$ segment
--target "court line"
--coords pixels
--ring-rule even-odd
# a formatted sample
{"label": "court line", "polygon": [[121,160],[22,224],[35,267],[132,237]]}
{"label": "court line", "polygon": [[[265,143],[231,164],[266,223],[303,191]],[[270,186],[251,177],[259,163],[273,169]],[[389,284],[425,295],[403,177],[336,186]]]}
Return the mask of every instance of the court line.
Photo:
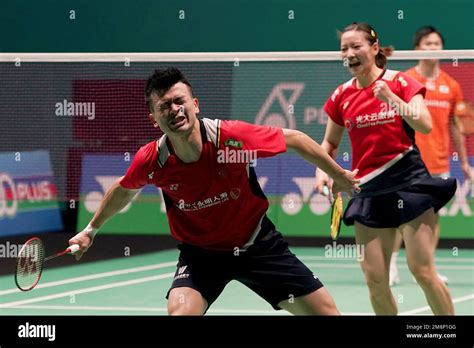
{"label": "court line", "polygon": [[40,297],[31,299],[9,302],[0,304],[0,308],[14,307],[19,305],[32,303],[45,301],[69,296],[76,295],[109,289],[119,287],[131,285],[153,281],[173,277],[175,273],[167,273],[167,274],[145,277],[132,280],[118,282],[97,286],[75,290]]}
{"label": "court line", "polygon": [[[338,268],[343,269],[345,268],[350,269],[355,268],[360,269],[360,265],[355,263],[353,264],[338,264],[310,263],[305,263],[307,267],[326,268]],[[456,270],[466,270],[473,271],[474,269],[474,265],[472,266],[462,265],[458,266],[448,265],[437,265],[436,267],[437,269]],[[408,265],[399,265],[399,268],[404,269],[408,269]]]}
{"label": "court line", "polygon": [[65,310],[83,310],[88,311],[86,310],[95,311],[131,311],[154,312],[166,312],[168,308],[160,307],[128,307],[122,306],[124,307],[118,306],[77,306],[55,305],[21,305],[19,306],[15,306],[15,309],[42,309]]}
{"label": "court line", "polygon": [[[15,309],[40,309],[61,310],[106,311],[123,311],[154,312],[163,312],[167,313],[167,308],[161,307],[144,307],[98,306],[77,306],[55,305],[24,305],[20,306],[16,306]],[[288,312],[284,311],[266,310],[244,309],[228,309],[218,308],[214,309],[210,308],[208,312],[210,314],[214,313],[219,314],[231,313],[232,314],[267,314],[290,315]],[[375,315],[372,313],[344,312],[342,315]]]}
{"label": "court line", "polygon": [[[85,276],[76,277],[58,281],[54,281],[40,284],[35,287],[35,291],[37,289],[45,288],[84,281],[103,278],[119,275],[134,273],[157,269],[164,268],[172,266],[176,266],[176,261],[172,262],[168,262],[145,266],[129,268],[113,271],[103,272]],[[13,288],[1,291],[0,292],[0,296],[13,293],[20,293],[21,291],[17,288]]]}
{"label": "court line", "polygon": [[[83,281],[104,278],[118,275],[127,274],[175,266],[177,262],[169,262],[152,265],[131,268],[114,271],[99,273],[91,275],[70,278],[63,280],[39,284],[35,289],[45,288]],[[347,264],[327,263],[305,263],[309,267],[339,269],[360,269],[360,265],[356,263]],[[455,270],[466,270],[470,271],[474,270],[474,266],[466,266],[438,265],[436,269]],[[0,291],[0,296],[13,293],[20,293],[20,289],[15,288]],[[400,269],[408,269],[408,265],[400,265]]]}
{"label": "court line", "polygon": [[[432,309],[428,306],[423,306],[425,307],[416,308],[412,310],[401,313],[399,314],[402,315],[416,314],[419,313],[424,312]],[[474,299],[474,294],[470,294],[465,296],[453,299],[452,302],[454,303],[458,303]]]}
{"label": "court line", "polygon": [[[132,280],[117,282],[104,285],[86,288],[59,293],[26,300],[16,301],[0,304],[0,308],[9,308],[23,305],[33,303],[45,301],[69,296],[98,291],[119,287],[137,284],[162,279],[174,277],[174,273],[169,273],[160,275],[140,278]],[[402,315],[415,314],[423,312],[431,309],[427,306],[422,307],[401,313]],[[453,299],[453,303],[458,303],[473,299],[474,299],[474,293],[463,297]]]}
{"label": "court line", "polygon": [[[119,287],[137,284],[161,279],[168,278],[172,278],[174,275],[174,273],[169,273],[167,274],[159,275],[140,278],[132,280],[116,282],[103,285],[85,288],[63,292],[51,295],[43,296],[35,298],[17,301],[8,302],[0,304],[0,308],[7,308],[27,304],[45,301],[69,296],[98,291]],[[345,265],[334,265],[337,266],[347,266]],[[359,265],[354,265],[357,267]]]}
{"label": "court line", "polygon": [[[101,306],[74,306],[38,305],[27,305],[25,306],[14,307],[16,308],[23,309],[41,309],[68,310],[101,311],[125,311],[132,312],[130,311],[149,312],[162,312],[167,313],[167,308],[159,307],[139,307]],[[246,314],[264,314],[277,313],[277,311],[269,310],[240,309],[239,309],[210,309],[207,313],[223,313]]]}
{"label": "court line", "polygon": [[[339,258],[334,257],[318,256],[299,256],[301,257],[297,257],[301,260],[311,260],[332,261],[352,261],[357,259],[355,257]],[[474,263],[474,257],[472,258],[458,258],[453,256],[453,258],[447,258],[439,257],[435,258],[436,261],[457,263],[457,262],[461,263],[468,262]],[[402,259],[397,261],[401,263],[405,261],[403,257]]]}

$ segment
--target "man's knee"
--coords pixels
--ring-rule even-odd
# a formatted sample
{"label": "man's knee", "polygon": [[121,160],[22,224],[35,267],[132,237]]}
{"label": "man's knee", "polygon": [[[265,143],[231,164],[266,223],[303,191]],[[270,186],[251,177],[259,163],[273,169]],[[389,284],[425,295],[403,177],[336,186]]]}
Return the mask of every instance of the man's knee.
{"label": "man's knee", "polygon": [[280,307],[295,315],[338,315],[340,314],[333,299],[324,287],[322,287],[309,294],[298,297],[292,300],[285,300],[279,303]]}
{"label": "man's knee", "polygon": [[168,308],[168,315],[202,315],[204,314],[201,308],[194,306],[191,304],[181,304],[174,302],[170,302],[169,300],[167,310]]}
{"label": "man's knee", "polygon": [[168,301],[167,309],[169,315],[203,315],[207,307],[207,302],[201,295],[198,291],[188,288],[176,288],[171,290]]}

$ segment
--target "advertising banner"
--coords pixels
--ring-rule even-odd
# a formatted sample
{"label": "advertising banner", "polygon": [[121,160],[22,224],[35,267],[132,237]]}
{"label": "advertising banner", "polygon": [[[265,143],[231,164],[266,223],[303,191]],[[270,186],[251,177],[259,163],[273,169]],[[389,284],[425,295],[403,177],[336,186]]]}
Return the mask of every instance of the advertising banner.
{"label": "advertising banner", "polygon": [[[105,193],[120,177],[124,175],[133,159],[128,153],[121,155],[84,155],[82,162],[82,171],[80,193],[80,199],[77,231],[81,231],[89,222],[98,208]],[[148,185],[135,196],[134,200],[106,223],[101,229],[101,233],[134,234],[169,234],[169,229],[166,214],[165,204],[161,195],[161,191],[154,186]]]}
{"label": "advertising banner", "polygon": [[48,151],[37,151],[0,153],[0,237],[41,232],[62,230],[63,226],[57,199],[57,188],[55,184]]}
{"label": "advertising banner", "polygon": [[[301,130],[309,135],[320,144],[323,140],[328,117],[323,109],[323,105],[337,86],[351,78],[340,62],[280,62],[271,64],[251,63],[243,64],[234,70],[232,104],[232,118],[255,124],[269,125]],[[329,236],[330,210],[328,200],[315,192],[314,167],[291,151],[283,156],[259,161],[255,169],[266,194],[271,202],[269,213],[278,227],[285,235],[303,236]],[[458,180],[458,188],[455,198],[440,211],[441,238],[474,238],[474,193],[470,183],[464,179],[457,156],[452,156],[451,161],[451,176]],[[345,132],[339,148],[337,161],[343,168],[350,169],[352,160],[350,142]],[[414,62],[393,62],[391,69],[407,70]],[[354,236],[354,230],[343,225],[341,231],[341,236]],[[474,154],[468,145],[471,166],[474,166]],[[345,207],[349,200],[346,196]]]}

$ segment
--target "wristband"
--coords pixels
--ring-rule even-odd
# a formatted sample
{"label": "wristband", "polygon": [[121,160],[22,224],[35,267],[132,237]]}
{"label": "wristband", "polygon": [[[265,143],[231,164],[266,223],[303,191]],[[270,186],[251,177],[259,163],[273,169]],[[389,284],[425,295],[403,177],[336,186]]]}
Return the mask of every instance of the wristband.
{"label": "wristband", "polygon": [[91,224],[90,222],[84,230],[85,234],[86,233],[93,238],[94,238],[96,234],[97,234],[99,230],[98,228],[94,228]]}

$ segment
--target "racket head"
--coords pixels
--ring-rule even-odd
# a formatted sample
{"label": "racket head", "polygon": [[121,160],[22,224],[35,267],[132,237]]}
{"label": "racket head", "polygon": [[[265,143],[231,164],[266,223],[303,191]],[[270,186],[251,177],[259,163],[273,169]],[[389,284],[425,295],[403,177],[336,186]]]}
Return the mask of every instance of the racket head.
{"label": "racket head", "polygon": [[38,283],[42,274],[45,255],[44,245],[38,237],[33,237],[24,244],[20,250],[17,257],[15,273],[15,282],[18,288],[23,291],[28,291],[33,289]]}
{"label": "racket head", "polygon": [[333,203],[332,201],[331,215],[330,234],[332,239],[336,241],[339,236],[341,227],[343,211],[343,203],[341,193],[337,193],[335,197]]}

